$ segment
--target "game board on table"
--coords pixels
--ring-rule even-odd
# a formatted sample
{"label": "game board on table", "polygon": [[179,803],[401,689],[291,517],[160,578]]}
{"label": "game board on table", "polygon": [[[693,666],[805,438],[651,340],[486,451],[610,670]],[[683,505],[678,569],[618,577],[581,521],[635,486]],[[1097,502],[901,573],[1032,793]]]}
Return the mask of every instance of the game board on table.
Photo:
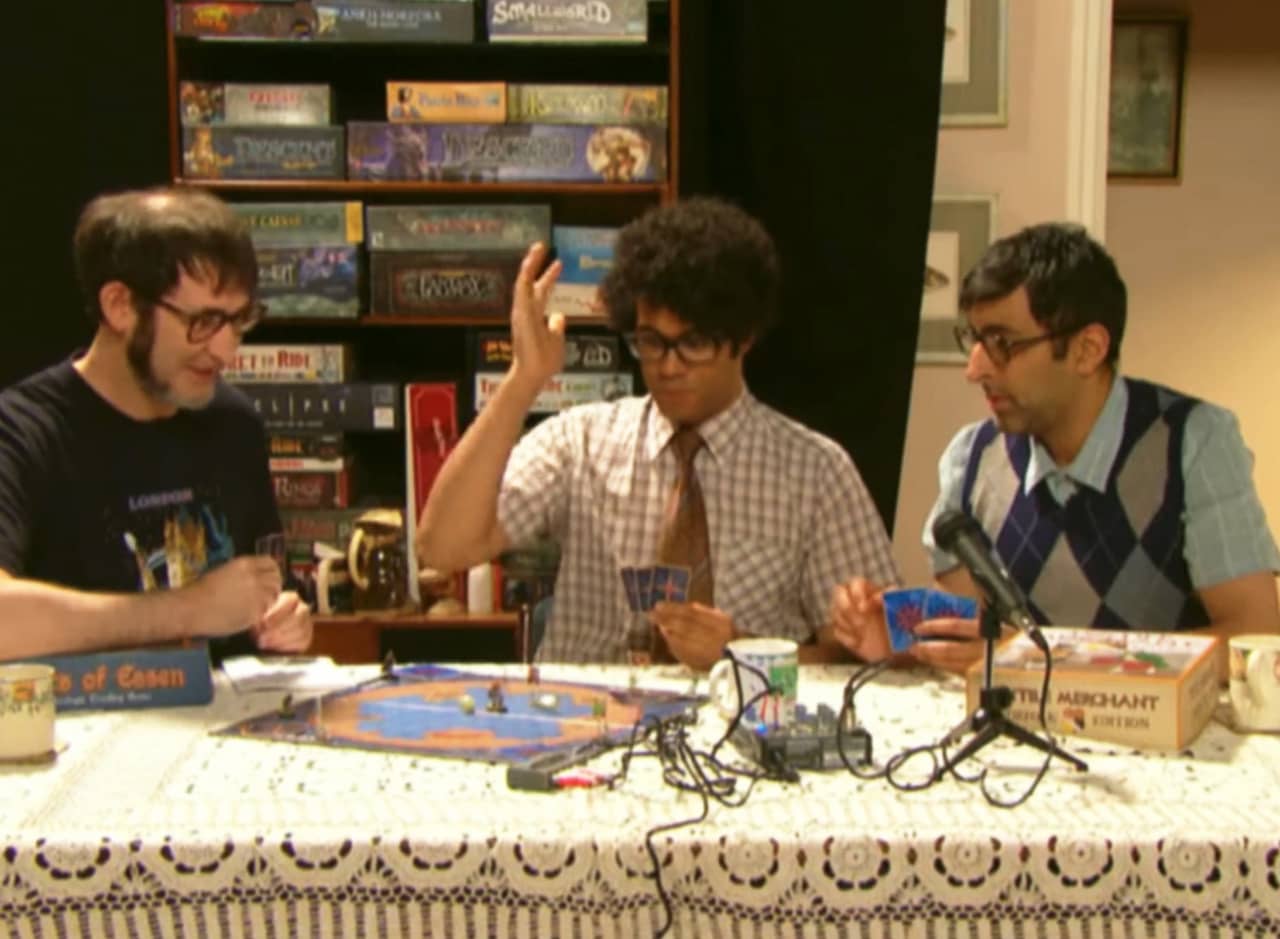
{"label": "game board on table", "polygon": [[[512,677],[427,665],[399,666],[378,679],[246,719],[219,730],[219,734],[288,742],[408,752],[420,755],[517,763],[605,738],[619,744],[628,740],[637,721],[672,717],[701,703],[703,698],[672,692],[635,688],[617,688],[554,680],[529,681],[526,676]],[[491,710],[495,692],[503,710]]]}

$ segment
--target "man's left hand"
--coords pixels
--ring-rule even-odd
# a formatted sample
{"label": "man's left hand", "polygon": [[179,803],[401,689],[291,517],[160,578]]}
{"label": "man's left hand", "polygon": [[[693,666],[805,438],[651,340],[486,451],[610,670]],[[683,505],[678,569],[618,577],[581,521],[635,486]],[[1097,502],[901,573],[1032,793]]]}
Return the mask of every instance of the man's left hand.
{"label": "man's left hand", "polygon": [[725,644],[737,635],[731,617],[719,609],[698,603],[657,602],[651,612],[650,619],[661,632],[673,656],[681,663],[699,670],[708,670],[722,655]]}
{"label": "man's left hand", "polygon": [[312,642],[313,630],[311,608],[293,591],[280,592],[276,600],[253,630],[253,639],[258,648],[263,651],[283,653],[299,653],[307,651]]}

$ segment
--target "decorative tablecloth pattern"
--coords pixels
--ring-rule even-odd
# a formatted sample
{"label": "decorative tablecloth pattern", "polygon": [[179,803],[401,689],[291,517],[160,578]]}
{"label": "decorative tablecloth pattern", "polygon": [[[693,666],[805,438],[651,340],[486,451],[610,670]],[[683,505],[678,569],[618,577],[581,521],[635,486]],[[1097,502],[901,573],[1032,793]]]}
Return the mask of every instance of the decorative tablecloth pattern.
{"label": "decorative tablecloth pattern", "polygon": [[[549,794],[509,791],[502,766],[210,736],[206,731],[272,706],[280,695],[238,695],[222,682],[210,708],[63,716],[57,726],[66,747],[54,766],[0,768],[0,936],[513,936],[651,936],[665,920],[644,842],[649,828],[699,814],[700,798],[663,787],[656,760],[636,760],[620,789],[571,789]],[[1091,765],[1086,774],[1056,763],[1028,802],[1012,810],[989,806],[976,787],[952,780],[909,794],[845,773],[804,773],[800,784],[760,782],[742,808],[713,804],[706,821],[656,837],[664,879],[675,913],[670,935],[728,937],[1177,937],[1280,936],[1280,737],[1237,735],[1215,720],[1187,752],[1147,753],[1076,739],[1065,743]],[[874,737],[877,757],[933,740],[965,717],[960,683],[918,672],[884,674],[858,695],[859,715]],[[1039,764],[1039,753],[1000,744],[982,751],[999,785],[1023,787]],[[838,705],[845,670],[805,668],[801,680],[801,701]],[[626,685],[627,669],[542,667],[544,676]],[[694,733],[705,745],[714,742],[723,723],[708,713]],[[689,678],[659,668],[652,684],[684,689]],[[617,767],[617,753],[591,765]]]}

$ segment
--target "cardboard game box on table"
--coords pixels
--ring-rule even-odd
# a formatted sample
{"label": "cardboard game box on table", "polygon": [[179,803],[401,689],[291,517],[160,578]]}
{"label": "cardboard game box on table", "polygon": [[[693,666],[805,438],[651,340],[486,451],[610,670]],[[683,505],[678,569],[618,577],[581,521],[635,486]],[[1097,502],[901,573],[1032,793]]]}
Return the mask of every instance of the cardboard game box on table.
{"label": "cardboard game box on table", "polygon": [[[1139,632],[1047,627],[1042,630],[1050,645],[1053,658],[1046,717],[1050,733],[1076,735],[1142,748],[1179,749],[1193,740],[1207,724],[1219,698],[1216,637],[1162,632]],[[1026,634],[1019,633],[996,648],[992,681],[1013,691],[1013,701],[1007,716],[1031,730],[1039,730],[1039,700],[1043,680],[1044,656]],[[983,678],[983,663],[971,667],[966,677],[967,708],[976,708]]]}

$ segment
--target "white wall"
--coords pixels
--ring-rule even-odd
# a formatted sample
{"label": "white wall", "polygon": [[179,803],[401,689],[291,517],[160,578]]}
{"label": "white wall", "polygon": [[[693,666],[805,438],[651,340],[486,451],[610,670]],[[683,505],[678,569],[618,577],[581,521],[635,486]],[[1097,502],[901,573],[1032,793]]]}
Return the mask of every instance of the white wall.
{"label": "white wall", "polygon": [[[1257,0],[1116,0],[1116,12],[1181,11],[1190,15],[1190,51],[1186,79],[1182,178],[1172,183],[1115,182],[1107,186],[1105,241],[1117,260],[1130,292],[1128,332],[1123,344],[1122,365],[1127,373],[1160,381],[1234,409],[1256,458],[1255,479],[1273,529],[1280,521],[1280,422],[1274,418],[1280,356],[1280,2]],[[997,234],[1008,234],[1030,223],[1068,217],[1067,106],[1071,6],[1087,0],[1009,0],[1009,126],[989,129],[944,128],[940,133],[935,189],[939,193],[999,193]],[[918,366],[915,371],[895,527],[894,551],[907,582],[925,582],[930,574],[919,541],[921,526],[937,491],[936,460],[960,425],[987,416],[981,397],[964,382],[961,366]]]}
{"label": "white wall", "polygon": [[[1245,436],[1255,456],[1255,480],[1274,533],[1280,523],[1280,427],[1274,399],[1280,388],[1276,375],[1280,354],[1280,3],[1254,0],[1192,0],[1170,5],[1167,0],[1158,9],[1182,9],[1190,15],[1189,59],[1186,73],[1182,177],[1179,183],[1139,184],[1116,181],[1108,186],[1108,243],[1130,288],[1130,320],[1121,360],[1126,371],[1172,385],[1235,410]],[[1144,7],[1132,2],[1120,2],[1120,11]]]}
{"label": "white wall", "polygon": [[[1069,46],[1071,34],[1071,10],[1065,0],[1008,0],[1008,123],[1004,128],[941,128],[935,182],[935,194],[998,194],[996,235],[1004,235],[1041,220],[1062,218],[1067,210],[1067,146]],[[982,395],[967,385],[960,365],[922,365],[915,368],[894,532],[894,552],[906,583],[925,582],[929,577],[928,563],[920,546],[921,528],[937,493],[936,460],[956,430],[964,424],[987,416]]]}

